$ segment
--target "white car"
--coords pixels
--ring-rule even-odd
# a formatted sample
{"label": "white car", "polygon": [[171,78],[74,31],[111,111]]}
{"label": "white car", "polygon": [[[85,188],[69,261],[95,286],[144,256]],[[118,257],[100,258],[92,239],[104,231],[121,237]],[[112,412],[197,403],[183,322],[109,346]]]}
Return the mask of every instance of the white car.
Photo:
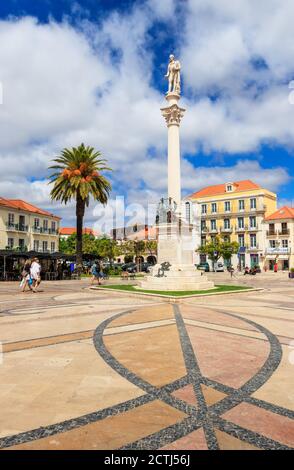
{"label": "white car", "polygon": [[218,261],[215,265],[215,272],[224,272],[224,267],[223,263],[219,262]]}

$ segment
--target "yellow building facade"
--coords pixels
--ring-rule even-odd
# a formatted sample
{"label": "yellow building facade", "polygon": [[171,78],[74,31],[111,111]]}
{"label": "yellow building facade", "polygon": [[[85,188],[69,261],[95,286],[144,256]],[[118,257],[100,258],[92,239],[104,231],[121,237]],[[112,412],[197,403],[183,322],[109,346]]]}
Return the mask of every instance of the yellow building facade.
{"label": "yellow building facade", "polygon": [[[199,240],[202,245],[208,242],[216,236],[221,236],[224,240],[238,242],[240,247],[238,255],[233,255],[232,262],[233,266],[253,266],[258,265],[263,266],[265,254],[265,247],[262,220],[277,210],[277,198],[276,194],[264,188],[249,180],[246,180],[207,187],[189,196],[184,200],[190,202],[197,208],[194,211],[200,221],[200,233]],[[199,262],[207,261],[203,256],[199,256]]]}
{"label": "yellow building facade", "polygon": [[52,253],[59,250],[59,232],[60,218],[31,204],[21,200],[17,200],[5,199],[0,197],[0,250],[33,251],[43,253]]}

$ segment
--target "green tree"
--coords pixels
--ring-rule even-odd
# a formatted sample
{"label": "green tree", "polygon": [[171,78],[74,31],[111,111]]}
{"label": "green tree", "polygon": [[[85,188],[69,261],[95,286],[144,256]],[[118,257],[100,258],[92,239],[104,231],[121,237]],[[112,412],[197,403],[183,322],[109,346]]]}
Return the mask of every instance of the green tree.
{"label": "green tree", "polygon": [[155,240],[146,240],[145,245],[147,252],[152,256],[157,254],[157,241]]}
{"label": "green tree", "polygon": [[106,166],[106,160],[101,158],[101,153],[90,147],[82,144],[78,147],[69,149],[66,148],[62,150],[61,155],[54,159],[55,164],[49,168],[55,171],[50,177],[50,183],[54,185],[51,191],[51,198],[66,204],[73,199],[76,201],[76,232],[77,236],[76,243],[76,259],[78,272],[82,270],[83,237],[83,221],[85,212],[85,208],[89,205],[90,196],[104,205],[107,203],[111,188],[111,184],[100,172],[111,169]]}
{"label": "green tree", "polygon": [[[60,251],[64,253],[72,255],[76,252],[76,249],[77,237],[76,233],[71,234],[67,239],[62,239],[61,237],[60,244]],[[98,254],[97,249],[96,240],[94,236],[90,234],[83,234],[82,237],[83,242],[82,244],[83,254]]]}
{"label": "green tree", "polygon": [[201,246],[196,250],[198,253],[207,255],[211,261],[214,268],[216,262],[222,257],[226,261],[230,261],[233,254],[238,253],[239,245],[237,242],[229,242],[224,240],[217,235],[213,240],[206,244]]}
{"label": "green tree", "polygon": [[120,255],[120,248],[117,242],[118,241],[116,241],[105,236],[95,241],[96,245],[97,254],[102,258],[108,258],[112,265],[114,258]]}

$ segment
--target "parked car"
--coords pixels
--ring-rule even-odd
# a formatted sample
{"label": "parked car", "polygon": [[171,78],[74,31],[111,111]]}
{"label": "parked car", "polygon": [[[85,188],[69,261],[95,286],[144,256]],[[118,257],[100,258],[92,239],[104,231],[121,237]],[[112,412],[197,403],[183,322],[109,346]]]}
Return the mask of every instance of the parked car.
{"label": "parked car", "polygon": [[215,268],[215,272],[224,272],[224,267],[223,263],[219,262],[218,261],[215,265],[214,270]]}
{"label": "parked car", "polygon": [[210,270],[209,264],[207,262],[203,262],[201,263],[196,266],[198,270],[203,270],[201,271],[209,272]]}
{"label": "parked car", "polygon": [[136,263],[132,262],[124,264],[121,266],[122,270],[122,271],[132,273],[137,272],[137,267]]}
{"label": "parked car", "polygon": [[148,273],[150,270],[151,265],[150,264],[146,262],[142,262],[138,265],[134,262],[130,262],[132,263],[127,263],[121,266],[122,270],[122,271],[126,271],[130,273],[134,273],[138,272],[138,267],[140,270],[140,272],[144,272]]}

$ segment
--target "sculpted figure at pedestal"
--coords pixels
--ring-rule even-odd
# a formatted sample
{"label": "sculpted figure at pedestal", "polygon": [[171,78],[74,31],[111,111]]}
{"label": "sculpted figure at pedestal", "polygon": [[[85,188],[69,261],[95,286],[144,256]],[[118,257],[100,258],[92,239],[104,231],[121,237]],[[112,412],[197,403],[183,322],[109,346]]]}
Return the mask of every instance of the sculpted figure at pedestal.
{"label": "sculpted figure at pedestal", "polygon": [[174,55],[170,55],[169,59],[169,63],[167,73],[164,78],[167,78],[169,82],[168,93],[173,93],[180,94],[181,89],[180,88],[180,81],[181,83],[180,74],[181,66],[179,61],[175,59]]}

